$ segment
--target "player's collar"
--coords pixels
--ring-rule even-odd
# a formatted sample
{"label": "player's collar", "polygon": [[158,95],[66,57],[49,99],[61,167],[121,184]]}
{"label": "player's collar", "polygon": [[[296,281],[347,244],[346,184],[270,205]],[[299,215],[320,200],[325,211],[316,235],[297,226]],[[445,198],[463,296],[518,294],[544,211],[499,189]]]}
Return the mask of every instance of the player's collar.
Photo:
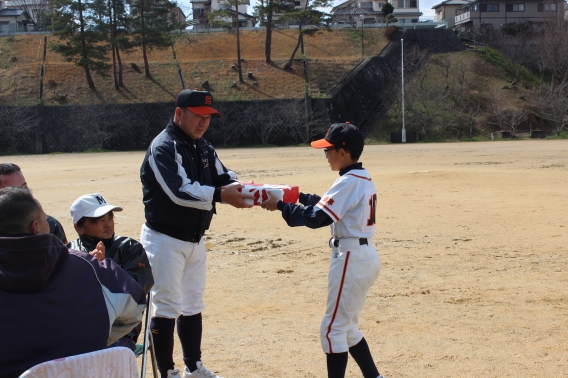
{"label": "player's collar", "polygon": [[363,169],[362,164],[362,162],[357,162],[359,163],[355,163],[344,168],[339,171],[339,175],[341,176],[345,174],[351,170],[356,170],[354,169],[360,170],[358,169]]}

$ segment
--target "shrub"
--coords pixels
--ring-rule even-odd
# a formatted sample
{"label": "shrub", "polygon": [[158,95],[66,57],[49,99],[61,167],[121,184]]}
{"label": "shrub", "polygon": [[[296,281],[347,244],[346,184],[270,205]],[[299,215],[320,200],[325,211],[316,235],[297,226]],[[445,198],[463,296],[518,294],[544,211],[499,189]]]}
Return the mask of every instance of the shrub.
{"label": "shrub", "polygon": [[385,29],[385,36],[389,41],[393,41],[396,37],[398,33],[401,28],[397,26],[389,26],[389,27]]}

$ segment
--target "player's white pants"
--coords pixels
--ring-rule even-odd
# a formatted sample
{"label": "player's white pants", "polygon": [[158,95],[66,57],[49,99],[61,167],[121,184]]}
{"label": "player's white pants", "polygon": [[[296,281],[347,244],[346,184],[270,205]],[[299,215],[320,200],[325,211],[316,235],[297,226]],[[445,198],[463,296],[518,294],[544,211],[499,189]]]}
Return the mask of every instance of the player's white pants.
{"label": "player's white pants", "polygon": [[188,316],[200,313],[205,308],[203,298],[206,279],[206,251],[203,239],[198,243],[185,242],[153,230],[144,225],[142,227],[140,241],[146,251],[151,266],[154,279],[154,284],[151,290],[153,298],[153,317],[176,318],[181,315]]}
{"label": "player's white pants", "polygon": [[380,262],[379,257],[370,239],[368,245],[359,245],[359,239],[340,239],[340,246],[332,248],[329,274],[328,279],[328,290],[327,309],[320,328],[320,339],[324,353],[340,353],[347,352],[349,348],[360,342],[364,336],[358,328],[359,316],[364,306],[368,291],[378,276],[380,269]]}

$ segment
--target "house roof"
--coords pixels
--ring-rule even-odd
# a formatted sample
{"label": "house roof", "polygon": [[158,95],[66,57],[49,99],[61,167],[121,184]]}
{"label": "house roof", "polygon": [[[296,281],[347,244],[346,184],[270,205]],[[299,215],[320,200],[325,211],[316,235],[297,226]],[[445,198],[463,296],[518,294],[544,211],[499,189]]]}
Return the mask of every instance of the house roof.
{"label": "house roof", "polygon": [[347,0],[333,7],[331,11],[333,14],[336,10],[340,9],[345,8],[345,6],[349,4],[351,1],[352,0]]}
{"label": "house roof", "polygon": [[208,3],[212,1],[210,0],[192,0],[189,2],[194,3]]}
{"label": "house roof", "polygon": [[[238,11],[239,15],[245,16],[247,18],[255,19],[255,17],[246,13],[239,12]],[[227,9],[224,11],[228,11],[226,12],[234,14],[235,12],[235,11],[231,9]]]}
{"label": "house roof", "polygon": [[0,16],[19,16],[25,13],[25,11],[20,9],[1,9],[0,12]]}
{"label": "house roof", "polygon": [[432,7],[431,9],[434,9],[439,7],[443,5],[464,5],[470,3],[468,2],[472,2],[469,0],[446,0]]}
{"label": "house roof", "polygon": [[393,15],[416,15],[420,16],[424,14],[423,13],[418,11],[396,11],[396,8],[395,11],[394,10]]}
{"label": "house roof", "polygon": [[333,15],[381,15],[384,14],[380,11],[373,11],[371,10],[354,7],[350,8],[342,9],[336,11]]}

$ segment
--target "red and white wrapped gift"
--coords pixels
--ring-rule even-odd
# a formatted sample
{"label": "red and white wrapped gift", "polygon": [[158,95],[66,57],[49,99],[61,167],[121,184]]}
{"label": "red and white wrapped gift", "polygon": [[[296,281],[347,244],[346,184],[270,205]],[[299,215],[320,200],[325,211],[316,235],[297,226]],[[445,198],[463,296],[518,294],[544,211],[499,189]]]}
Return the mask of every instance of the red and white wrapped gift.
{"label": "red and white wrapped gift", "polygon": [[258,206],[269,198],[269,193],[272,193],[285,203],[296,203],[299,197],[299,187],[297,186],[282,185],[262,184],[254,183],[256,184],[247,184],[241,183],[243,186],[242,192],[252,194],[255,199],[246,199],[245,202],[250,205]]}

